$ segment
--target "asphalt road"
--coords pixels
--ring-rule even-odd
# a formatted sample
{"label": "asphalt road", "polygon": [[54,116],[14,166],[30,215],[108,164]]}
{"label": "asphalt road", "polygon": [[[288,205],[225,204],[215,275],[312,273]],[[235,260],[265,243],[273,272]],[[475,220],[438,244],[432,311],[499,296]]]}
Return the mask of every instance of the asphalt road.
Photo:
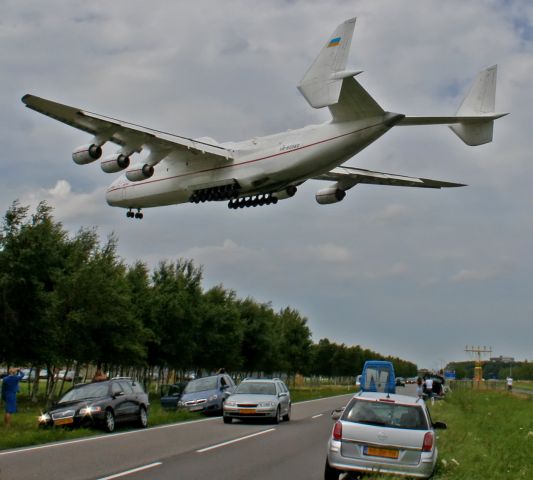
{"label": "asphalt road", "polygon": [[326,452],[326,444],[332,428],[331,411],[335,408],[345,406],[351,395],[330,398],[293,404],[291,421],[275,425],[263,423],[244,423],[238,422],[228,425],[219,417],[192,422],[168,425],[140,430],[127,431],[72,441],[0,452],[0,480],[76,480],[124,478],[131,480],[151,479],[214,479],[221,480],[258,479],[322,479]]}

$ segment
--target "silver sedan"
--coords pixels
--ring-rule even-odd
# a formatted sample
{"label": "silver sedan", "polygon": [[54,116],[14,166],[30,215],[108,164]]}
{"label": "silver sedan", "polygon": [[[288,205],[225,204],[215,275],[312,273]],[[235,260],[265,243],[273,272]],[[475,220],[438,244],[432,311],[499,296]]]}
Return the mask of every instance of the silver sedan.
{"label": "silver sedan", "polygon": [[339,479],[341,472],[369,472],[384,474],[406,475],[411,477],[428,478],[432,475],[437,459],[438,453],[434,428],[447,428],[442,422],[433,423],[423,400],[403,395],[368,392],[360,392],[352,398],[335,424],[329,441],[325,472],[325,480]]}
{"label": "silver sedan", "polygon": [[225,423],[231,423],[234,418],[243,419],[258,419],[263,418],[272,419],[276,424],[283,420],[290,421],[291,405],[290,393],[284,383],[278,379],[245,379],[239,385],[233,394],[226,399],[223,408],[223,419]]}

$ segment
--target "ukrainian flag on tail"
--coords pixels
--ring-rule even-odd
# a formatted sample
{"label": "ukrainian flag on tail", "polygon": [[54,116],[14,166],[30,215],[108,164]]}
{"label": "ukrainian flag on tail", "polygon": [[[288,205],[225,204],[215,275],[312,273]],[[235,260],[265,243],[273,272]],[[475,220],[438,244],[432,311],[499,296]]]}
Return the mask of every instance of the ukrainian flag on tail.
{"label": "ukrainian flag on tail", "polygon": [[328,49],[330,47],[334,47],[339,45],[341,41],[341,37],[336,37],[332,39],[331,39],[328,45],[327,44]]}

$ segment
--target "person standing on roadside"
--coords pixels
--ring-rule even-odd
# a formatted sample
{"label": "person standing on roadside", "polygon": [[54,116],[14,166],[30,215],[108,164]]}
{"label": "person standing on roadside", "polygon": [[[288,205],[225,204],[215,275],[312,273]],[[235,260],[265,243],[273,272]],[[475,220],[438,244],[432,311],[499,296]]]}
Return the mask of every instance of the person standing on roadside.
{"label": "person standing on roadside", "polygon": [[431,377],[427,377],[425,380],[425,388],[427,396],[431,399],[433,396],[433,380]]}
{"label": "person standing on roadside", "polygon": [[508,391],[512,391],[513,380],[512,377],[508,376],[506,380],[507,388]]}
{"label": "person standing on roadside", "polygon": [[417,395],[419,398],[423,398],[423,385],[422,378],[418,376],[416,384],[417,383],[416,391]]}
{"label": "person standing on roadside", "polygon": [[5,377],[2,382],[2,399],[5,403],[5,409],[4,422],[5,426],[9,428],[11,424],[11,418],[13,413],[16,413],[17,409],[16,396],[19,390],[19,382],[25,376],[22,372],[13,368],[9,368],[9,375]]}

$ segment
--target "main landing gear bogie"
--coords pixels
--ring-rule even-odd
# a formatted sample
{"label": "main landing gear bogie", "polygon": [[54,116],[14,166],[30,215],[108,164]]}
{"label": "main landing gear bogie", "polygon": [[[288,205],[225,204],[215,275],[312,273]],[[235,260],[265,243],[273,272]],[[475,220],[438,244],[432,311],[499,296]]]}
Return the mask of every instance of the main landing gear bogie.
{"label": "main landing gear bogie", "polygon": [[253,207],[274,204],[278,203],[278,198],[270,194],[262,194],[249,197],[243,197],[235,199],[231,199],[228,204],[228,209],[233,209]]}
{"label": "main landing gear bogie", "polygon": [[137,212],[133,212],[131,207],[126,214],[127,217],[130,218],[142,219],[143,217],[143,213],[142,213],[140,208],[136,210],[138,211]]}

